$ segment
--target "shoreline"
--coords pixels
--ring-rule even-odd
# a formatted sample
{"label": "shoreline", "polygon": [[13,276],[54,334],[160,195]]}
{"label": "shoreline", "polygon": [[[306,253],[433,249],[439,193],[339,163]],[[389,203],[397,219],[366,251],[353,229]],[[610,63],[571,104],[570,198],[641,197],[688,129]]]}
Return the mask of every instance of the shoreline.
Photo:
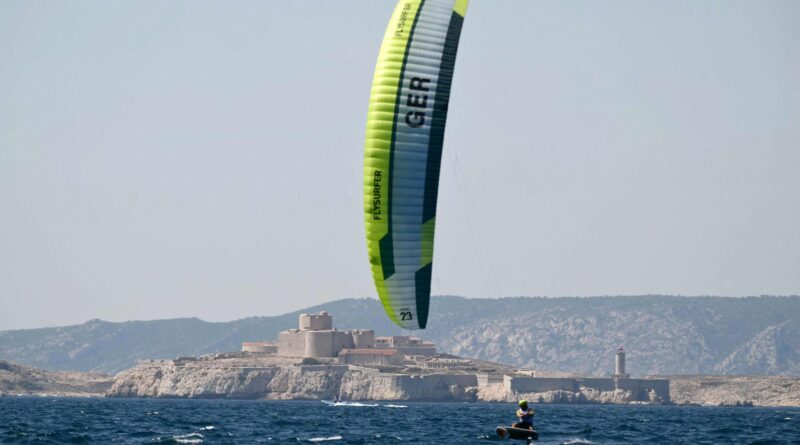
{"label": "shoreline", "polygon": [[[66,371],[47,371],[6,362],[0,372],[0,397],[79,398],[142,398],[318,401],[331,399],[372,403],[409,402],[508,403],[520,398],[525,398],[536,404],[606,405],[610,404],[727,407],[800,407],[800,378],[783,376],[669,375],[665,376],[649,376],[650,381],[669,381],[669,399],[643,400],[632,393],[617,389],[605,391],[579,386],[576,390],[530,391],[508,389],[517,382],[507,374],[505,380],[475,379],[475,371],[459,371],[383,368],[334,364],[302,365],[302,360],[246,353],[229,353],[186,360],[144,360],[138,365],[114,376]],[[479,362],[486,377],[492,372],[516,372],[523,383],[532,379],[501,365]],[[557,377],[571,374],[553,372],[542,378],[544,382],[563,381],[588,382],[592,377]]]}
{"label": "shoreline", "polygon": [[[103,394],[59,393],[27,393],[11,394],[5,393],[0,395],[0,400],[7,399],[29,398],[34,399],[95,399],[129,401],[150,401],[154,400],[171,401],[196,401],[200,402],[217,401],[276,403],[306,403],[323,402],[323,399],[301,399],[239,398],[221,397],[207,398],[183,397],[109,397]],[[800,405],[784,405],[724,404],[718,405],[694,403],[661,403],[657,404],[641,402],[621,403],[586,402],[531,402],[532,405],[555,406],[606,406],[661,407],[668,408],[673,407],[729,408],[800,409]],[[367,406],[356,406],[350,408],[401,408],[406,404],[435,404],[502,405],[511,404],[515,402],[477,400],[469,401],[447,400],[377,400],[363,399],[361,400],[347,400],[347,402],[370,404]]]}

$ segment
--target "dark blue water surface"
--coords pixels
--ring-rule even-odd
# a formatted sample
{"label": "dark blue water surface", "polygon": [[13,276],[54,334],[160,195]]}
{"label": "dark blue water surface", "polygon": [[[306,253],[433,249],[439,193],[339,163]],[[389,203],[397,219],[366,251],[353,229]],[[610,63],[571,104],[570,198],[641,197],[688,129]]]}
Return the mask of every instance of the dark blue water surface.
{"label": "dark blue water surface", "polygon": [[[0,440],[4,443],[193,443],[197,444],[264,443],[318,443],[333,444],[398,443],[422,444],[463,443],[485,443],[499,441],[494,432],[496,425],[512,423],[515,406],[511,404],[381,402],[377,407],[330,407],[318,402],[296,402],[212,400],[197,400],[0,397]],[[725,444],[800,444],[800,408],[733,408],[650,406],[537,405],[536,426],[540,433],[540,444],[642,444],[646,443]],[[384,405],[401,405],[406,407],[390,407]]]}

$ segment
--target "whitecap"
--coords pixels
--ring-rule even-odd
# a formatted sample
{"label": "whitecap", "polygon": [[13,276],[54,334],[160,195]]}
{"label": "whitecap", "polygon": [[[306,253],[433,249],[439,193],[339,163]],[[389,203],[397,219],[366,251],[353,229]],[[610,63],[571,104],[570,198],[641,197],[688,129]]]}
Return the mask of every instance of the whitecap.
{"label": "whitecap", "polygon": [[334,436],[326,437],[313,438],[307,440],[310,442],[319,442],[328,441],[343,440],[342,436],[338,435]]}
{"label": "whitecap", "polygon": [[561,445],[591,445],[595,443],[586,439],[574,438],[576,439],[571,439],[561,443],[563,444]]}
{"label": "whitecap", "polygon": [[384,407],[391,408],[405,408],[409,407],[405,405],[401,405],[387,404],[388,405],[383,405]]}
{"label": "whitecap", "polygon": [[201,431],[209,431],[214,430],[217,428],[212,425],[208,425],[210,426],[205,426],[198,429]]}
{"label": "whitecap", "polygon": [[174,436],[172,438],[175,442],[179,443],[192,444],[198,444],[203,443],[204,436],[199,433],[189,433],[189,434]]}
{"label": "whitecap", "polygon": [[[385,437],[396,440],[400,441],[404,440],[399,436],[394,435],[390,435]],[[373,436],[377,439],[382,439],[384,436],[381,434],[377,433]]]}

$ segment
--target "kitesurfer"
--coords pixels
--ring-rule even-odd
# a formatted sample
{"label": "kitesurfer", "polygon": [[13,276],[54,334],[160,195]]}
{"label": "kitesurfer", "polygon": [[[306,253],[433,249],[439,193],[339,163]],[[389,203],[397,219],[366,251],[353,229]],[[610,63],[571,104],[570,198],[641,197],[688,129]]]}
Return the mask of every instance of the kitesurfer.
{"label": "kitesurfer", "polygon": [[535,412],[533,409],[529,408],[527,400],[520,400],[518,404],[519,408],[516,413],[517,417],[519,418],[519,422],[513,424],[512,427],[517,428],[529,429],[533,429],[533,423],[532,423]]}

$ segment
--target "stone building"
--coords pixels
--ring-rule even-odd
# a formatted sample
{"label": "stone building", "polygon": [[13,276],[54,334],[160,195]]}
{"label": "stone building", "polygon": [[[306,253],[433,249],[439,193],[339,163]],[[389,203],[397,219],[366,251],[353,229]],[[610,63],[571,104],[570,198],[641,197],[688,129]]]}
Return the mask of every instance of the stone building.
{"label": "stone building", "polygon": [[471,360],[466,359],[444,358],[436,358],[432,357],[419,362],[417,363],[421,368],[436,369],[446,369],[469,368],[474,366]]}
{"label": "stone building", "polygon": [[242,352],[267,353],[273,353],[273,354],[277,352],[277,346],[276,342],[272,341],[263,341],[259,342],[242,342]]}
{"label": "stone building", "polygon": [[389,336],[385,337],[379,337],[375,338],[375,348],[385,348],[396,349],[405,355],[414,355],[430,357],[436,354],[436,349],[433,343],[427,342],[415,337],[405,336]]}
{"label": "stone building", "polygon": [[[538,377],[521,373],[503,375],[502,384],[507,392],[516,394],[533,393],[541,393],[551,391],[560,391],[575,392],[585,389],[592,389],[602,391],[613,391],[617,390],[630,392],[634,400],[643,401],[652,401],[657,397],[663,403],[670,403],[669,379],[646,378],[642,379],[630,378],[630,374],[625,372],[625,353],[621,346],[616,352],[615,369],[612,377]],[[479,375],[479,381],[489,384],[498,384],[502,383],[496,376],[493,380],[489,375],[485,377]]]}
{"label": "stone building", "polygon": [[364,330],[358,329],[354,330],[338,331],[333,326],[333,319],[331,315],[324,311],[317,314],[299,314],[299,328],[280,332],[278,338],[277,355],[289,357],[309,357],[316,358],[337,357],[340,351],[344,349],[369,349],[375,347],[375,336],[373,330]]}
{"label": "stone building", "polygon": [[371,349],[344,349],[338,355],[340,363],[345,364],[361,365],[366,366],[401,366],[403,363],[403,356],[397,349],[379,349],[373,348]]}

